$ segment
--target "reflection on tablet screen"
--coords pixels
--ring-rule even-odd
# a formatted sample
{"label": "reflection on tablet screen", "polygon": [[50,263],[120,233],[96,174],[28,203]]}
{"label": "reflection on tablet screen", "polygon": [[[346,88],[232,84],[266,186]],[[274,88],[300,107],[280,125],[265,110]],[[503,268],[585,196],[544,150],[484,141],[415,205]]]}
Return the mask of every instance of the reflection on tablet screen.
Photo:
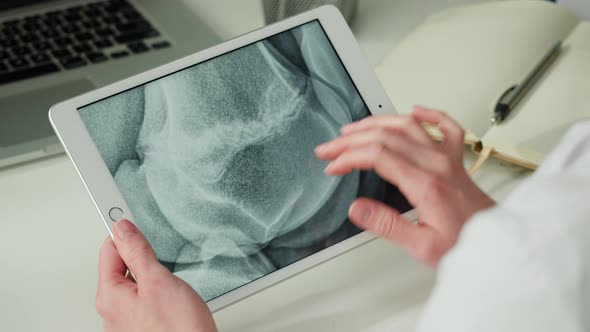
{"label": "reflection on tablet screen", "polygon": [[371,172],[357,172],[341,177],[330,177],[323,173],[326,163],[316,158],[313,151],[316,146],[337,136],[341,126],[369,115],[368,110],[318,22],[313,21],[81,108],[80,114],[134,216],[134,221],[146,235],[164,265],[195,288],[205,300],[210,300],[361,232],[347,220],[347,209],[357,196],[371,197],[387,202],[403,212],[411,208],[398,191]]}

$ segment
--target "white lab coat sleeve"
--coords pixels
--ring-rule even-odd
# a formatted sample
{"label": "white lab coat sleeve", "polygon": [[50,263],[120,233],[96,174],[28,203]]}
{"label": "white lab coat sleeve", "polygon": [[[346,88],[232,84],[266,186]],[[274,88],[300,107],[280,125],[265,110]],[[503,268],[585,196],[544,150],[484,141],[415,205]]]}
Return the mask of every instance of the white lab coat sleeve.
{"label": "white lab coat sleeve", "polygon": [[538,170],[503,202],[496,207],[475,215],[465,226],[455,247],[442,261],[435,287],[418,324],[418,332],[446,331],[461,332],[514,331],[523,332],[590,331],[590,224],[590,122],[584,122],[573,127],[559,145]]}

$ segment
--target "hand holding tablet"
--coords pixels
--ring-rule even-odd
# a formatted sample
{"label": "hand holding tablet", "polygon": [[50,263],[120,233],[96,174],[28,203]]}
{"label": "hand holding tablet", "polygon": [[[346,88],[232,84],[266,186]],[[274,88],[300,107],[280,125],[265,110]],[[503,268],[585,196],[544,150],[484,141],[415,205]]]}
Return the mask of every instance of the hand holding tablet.
{"label": "hand holding tablet", "polygon": [[[108,237],[101,249],[99,259],[99,282],[97,291],[96,306],[98,312],[104,320],[105,331],[180,331],[211,332],[216,330],[214,321],[207,306],[201,298],[188,284],[176,277],[159,263],[154,252],[146,239],[132,223],[126,220],[120,220],[114,228],[114,242]],[[127,266],[134,271],[137,277],[137,283],[125,276]]]}

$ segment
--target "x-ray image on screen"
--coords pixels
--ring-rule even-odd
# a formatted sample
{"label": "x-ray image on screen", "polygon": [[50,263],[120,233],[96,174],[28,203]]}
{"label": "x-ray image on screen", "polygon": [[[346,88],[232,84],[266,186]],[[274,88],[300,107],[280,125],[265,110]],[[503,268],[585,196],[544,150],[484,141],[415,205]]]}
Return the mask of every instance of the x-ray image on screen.
{"label": "x-ray image on screen", "polygon": [[403,212],[410,208],[398,191],[371,172],[357,172],[341,177],[332,177],[323,173],[326,163],[314,157],[314,147],[335,138],[343,125],[367,117],[369,112],[325,34],[319,22],[315,21],[265,39],[84,107],[79,112],[138,225],[153,246],[161,263],[194,287],[205,300],[209,300],[361,232],[347,220],[347,211],[352,201],[359,196],[376,198],[390,203]]}

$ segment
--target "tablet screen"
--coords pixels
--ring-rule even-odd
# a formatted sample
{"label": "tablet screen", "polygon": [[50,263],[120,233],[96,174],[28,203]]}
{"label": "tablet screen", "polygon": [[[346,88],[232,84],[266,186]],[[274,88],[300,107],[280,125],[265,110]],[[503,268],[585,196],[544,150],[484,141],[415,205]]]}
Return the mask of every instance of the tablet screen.
{"label": "tablet screen", "polygon": [[327,176],[323,171],[327,163],[315,158],[314,147],[338,136],[341,126],[371,115],[318,21],[312,21],[136,87],[79,109],[80,115],[133,215],[134,220],[153,246],[161,263],[196,289],[205,300],[210,300],[353,236],[361,231],[347,220],[347,210],[357,196],[369,197],[384,201],[405,213],[411,208],[396,188],[386,183],[372,172],[356,172],[340,177]]}

